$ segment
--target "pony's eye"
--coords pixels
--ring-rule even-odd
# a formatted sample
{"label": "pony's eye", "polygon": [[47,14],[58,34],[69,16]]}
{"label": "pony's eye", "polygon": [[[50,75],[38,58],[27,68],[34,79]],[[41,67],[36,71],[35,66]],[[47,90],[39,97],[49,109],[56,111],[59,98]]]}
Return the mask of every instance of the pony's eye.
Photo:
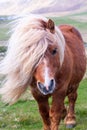
{"label": "pony's eye", "polygon": [[56,48],[52,50],[52,55],[55,55],[57,52],[57,48]]}

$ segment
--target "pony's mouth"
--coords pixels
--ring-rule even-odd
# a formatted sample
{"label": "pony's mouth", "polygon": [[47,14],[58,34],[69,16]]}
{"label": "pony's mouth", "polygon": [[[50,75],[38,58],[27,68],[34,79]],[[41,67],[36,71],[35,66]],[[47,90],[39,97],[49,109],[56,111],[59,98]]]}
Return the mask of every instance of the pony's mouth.
{"label": "pony's mouth", "polygon": [[40,82],[37,82],[37,86],[41,93],[44,95],[52,94],[54,92],[55,86],[55,81],[53,79],[50,81],[50,85],[48,86],[43,86],[45,85]]}

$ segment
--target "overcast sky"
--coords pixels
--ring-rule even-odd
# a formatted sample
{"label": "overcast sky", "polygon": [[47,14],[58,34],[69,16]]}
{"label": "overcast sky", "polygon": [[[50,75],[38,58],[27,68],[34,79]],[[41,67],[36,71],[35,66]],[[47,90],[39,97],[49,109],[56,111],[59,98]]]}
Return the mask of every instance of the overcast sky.
{"label": "overcast sky", "polygon": [[6,2],[10,0],[0,0],[0,3]]}
{"label": "overcast sky", "polygon": [[84,6],[86,11],[87,11],[87,1],[85,0],[0,0],[0,15],[8,15],[20,13],[30,12],[31,13],[43,13],[43,12],[45,13],[54,12],[67,11],[79,9],[83,9]]}

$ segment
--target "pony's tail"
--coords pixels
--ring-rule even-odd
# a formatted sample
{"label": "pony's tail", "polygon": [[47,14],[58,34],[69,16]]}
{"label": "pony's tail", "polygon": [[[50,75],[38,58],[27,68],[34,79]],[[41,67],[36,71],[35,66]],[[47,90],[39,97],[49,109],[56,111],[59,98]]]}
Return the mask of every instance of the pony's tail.
{"label": "pony's tail", "polygon": [[10,105],[15,103],[26,90],[28,86],[28,84],[27,83],[23,84],[22,84],[17,81],[12,77],[10,77],[12,76],[8,77],[8,79],[4,81],[4,83],[3,87],[0,88],[0,90],[1,100],[7,104],[11,104]]}

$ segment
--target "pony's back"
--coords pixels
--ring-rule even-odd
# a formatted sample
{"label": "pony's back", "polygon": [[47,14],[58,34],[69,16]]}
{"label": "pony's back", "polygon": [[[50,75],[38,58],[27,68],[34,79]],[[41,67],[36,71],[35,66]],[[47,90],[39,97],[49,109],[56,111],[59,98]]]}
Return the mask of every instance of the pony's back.
{"label": "pony's back", "polygon": [[66,45],[72,54],[73,64],[72,76],[71,80],[71,84],[74,83],[74,84],[79,83],[83,76],[85,72],[86,68],[86,59],[84,47],[83,41],[81,36],[77,29],[69,25],[63,25],[59,26],[59,27],[62,32],[62,33],[64,36],[66,43]]}

